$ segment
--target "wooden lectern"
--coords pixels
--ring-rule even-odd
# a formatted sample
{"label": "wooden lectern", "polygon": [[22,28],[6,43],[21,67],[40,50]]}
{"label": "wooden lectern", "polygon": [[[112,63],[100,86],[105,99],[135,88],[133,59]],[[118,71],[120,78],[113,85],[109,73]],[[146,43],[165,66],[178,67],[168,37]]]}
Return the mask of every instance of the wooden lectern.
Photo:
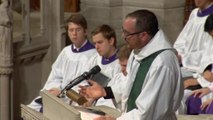
{"label": "wooden lectern", "polygon": [[52,120],[70,120],[72,117],[72,120],[81,120],[80,112],[79,112],[73,107],[66,103],[61,99],[60,99],[57,97],[51,94],[48,91],[45,91],[41,92],[41,93],[43,104],[43,115],[49,119]]}
{"label": "wooden lectern", "polygon": [[76,107],[70,105],[66,103],[61,99],[51,94],[47,91],[45,91],[41,92],[41,93],[43,105],[43,114],[36,111],[24,105],[21,105],[21,109],[22,117],[24,120],[63,120],[91,120],[95,117],[101,116],[97,114],[95,114],[92,112],[90,112],[91,109],[104,112],[108,115],[115,117],[119,117],[121,114],[120,112],[115,109],[107,107],[108,106],[98,106],[87,108],[81,108],[80,106]]}
{"label": "wooden lectern", "polygon": [[[60,99],[50,94],[46,91],[43,91],[41,94],[43,98],[42,98],[44,106],[44,112],[43,114],[36,111],[22,104],[21,107],[21,115],[23,119],[24,120],[92,120],[91,116],[93,116],[90,114],[79,112],[79,110],[74,107],[69,105],[65,103]],[[208,120],[213,119],[213,115],[178,115],[177,118],[179,120]],[[101,110],[105,112],[107,115],[115,117],[119,117],[121,114],[116,109],[110,108],[106,106],[97,106],[93,107],[90,108],[94,109]]]}

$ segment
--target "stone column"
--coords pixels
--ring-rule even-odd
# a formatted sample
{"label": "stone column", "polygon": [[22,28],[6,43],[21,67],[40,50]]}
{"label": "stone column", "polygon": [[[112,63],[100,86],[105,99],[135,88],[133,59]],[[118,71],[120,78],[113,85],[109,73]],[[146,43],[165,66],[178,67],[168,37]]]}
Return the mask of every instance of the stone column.
{"label": "stone column", "polygon": [[12,70],[13,63],[12,62],[12,43],[11,24],[11,16],[9,1],[7,0],[2,0],[2,2],[0,5],[0,13],[1,17],[0,22],[0,120],[10,120],[10,94],[10,81]]}
{"label": "stone column", "polygon": [[42,17],[44,25],[45,31],[45,39],[49,40],[50,45],[48,53],[47,53],[43,59],[42,66],[42,88],[45,83],[48,77],[51,70],[51,67],[53,63],[54,62],[65,45],[64,34],[65,34],[64,23],[64,0],[42,0]]}
{"label": "stone column", "polygon": [[49,27],[49,31],[52,33],[50,35],[52,36],[51,43],[51,47],[53,54],[52,54],[54,62],[55,60],[60,52],[61,52],[61,50],[64,46],[64,42],[62,40],[62,36],[64,29],[63,31],[64,27],[63,29],[64,21],[64,1],[62,0],[50,0],[50,5],[52,5],[48,7],[50,7],[50,11],[48,11],[52,14],[48,17],[50,17],[48,20],[49,24],[48,24],[50,28]]}
{"label": "stone column", "polygon": [[138,9],[147,9],[153,11],[156,15],[159,21],[160,27],[164,30],[171,42],[172,43],[175,41],[177,36],[181,30],[183,26],[183,18],[184,6],[185,0],[100,0],[81,0],[81,11],[87,19],[88,21],[89,27],[89,31],[90,31],[96,27],[96,26],[104,23],[109,24],[116,29],[118,39],[120,40],[119,43],[120,43],[124,42],[121,37],[121,32],[122,22],[125,16],[130,12],[134,11]]}

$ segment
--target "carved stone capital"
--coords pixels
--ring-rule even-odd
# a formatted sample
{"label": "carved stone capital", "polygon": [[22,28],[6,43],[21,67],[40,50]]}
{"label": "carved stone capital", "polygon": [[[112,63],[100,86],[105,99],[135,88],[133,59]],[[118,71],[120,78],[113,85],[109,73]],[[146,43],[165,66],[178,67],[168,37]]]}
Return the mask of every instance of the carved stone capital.
{"label": "carved stone capital", "polygon": [[0,65],[0,75],[10,75],[12,73],[13,69],[14,68],[2,67]]}

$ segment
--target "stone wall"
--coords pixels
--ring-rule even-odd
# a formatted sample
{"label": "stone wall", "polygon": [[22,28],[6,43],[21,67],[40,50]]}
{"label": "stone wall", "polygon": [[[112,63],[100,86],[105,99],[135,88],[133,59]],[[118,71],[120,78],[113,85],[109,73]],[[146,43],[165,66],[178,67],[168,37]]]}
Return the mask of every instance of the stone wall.
{"label": "stone wall", "polygon": [[93,30],[97,25],[104,24],[109,24],[115,28],[117,33],[117,37],[119,38],[119,43],[123,43],[124,42],[121,37],[121,32],[122,22],[126,14],[127,14],[138,9],[147,9],[153,11],[156,15],[159,21],[160,27],[164,30],[171,42],[172,44],[175,41],[177,36],[182,29],[183,26],[184,6],[185,1],[183,0],[130,0],[132,1],[126,0],[101,0],[103,1],[95,0],[81,0],[81,12],[84,14],[88,21],[89,25],[89,31]]}

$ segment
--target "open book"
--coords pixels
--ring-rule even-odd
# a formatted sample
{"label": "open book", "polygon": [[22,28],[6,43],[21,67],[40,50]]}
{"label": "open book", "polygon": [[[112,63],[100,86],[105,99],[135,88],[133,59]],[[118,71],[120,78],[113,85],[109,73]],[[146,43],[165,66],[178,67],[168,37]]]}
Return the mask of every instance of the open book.
{"label": "open book", "polygon": [[92,106],[94,107],[85,108],[79,107],[79,109],[78,109],[81,114],[81,119],[84,120],[93,120],[95,118],[100,117],[100,116],[105,114],[109,116],[111,116],[115,118],[118,118],[121,114],[121,112],[116,109],[108,107],[109,106]]}
{"label": "open book", "polygon": [[95,118],[99,117],[103,115],[103,116],[107,114],[106,113],[98,109],[89,108],[76,106],[77,107],[73,107],[80,112],[81,116],[81,120],[93,120]]}

